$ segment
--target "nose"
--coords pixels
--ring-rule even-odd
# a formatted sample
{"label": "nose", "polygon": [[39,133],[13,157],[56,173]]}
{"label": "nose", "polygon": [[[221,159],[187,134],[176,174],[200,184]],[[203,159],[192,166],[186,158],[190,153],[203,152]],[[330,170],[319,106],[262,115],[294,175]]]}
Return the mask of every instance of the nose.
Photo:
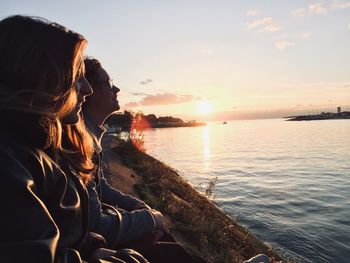
{"label": "nose", "polygon": [[114,85],[113,84],[113,88],[112,89],[115,94],[116,94],[121,90],[119,88]]}
{"label": "nose", "polygon": [[93,90],[91,86],[87,80],[83,75],[82,77],[80,77],[79,81],[78,81],[80,85],[80,90],[79,95],[82,96],[89,96],[93,94]]}

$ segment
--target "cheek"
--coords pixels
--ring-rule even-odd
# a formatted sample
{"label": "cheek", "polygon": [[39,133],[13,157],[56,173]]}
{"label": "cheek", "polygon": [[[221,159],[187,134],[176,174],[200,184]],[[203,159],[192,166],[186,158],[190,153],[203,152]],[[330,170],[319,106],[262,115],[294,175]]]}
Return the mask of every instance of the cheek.
{"label": "cheek", "polygon": [[112,91],[109,91],[109,97],[112,99],[116,96]]}
{"label": "cheek", "polygon": [[97,90],[99,91],[95,91],[91,96],[87,97],[87,99],[89,102],[89,104],[97,106],[103,108],[108,107],[108,106],[113,99],[113,94],[111,94],[111,92],[107,90]]}

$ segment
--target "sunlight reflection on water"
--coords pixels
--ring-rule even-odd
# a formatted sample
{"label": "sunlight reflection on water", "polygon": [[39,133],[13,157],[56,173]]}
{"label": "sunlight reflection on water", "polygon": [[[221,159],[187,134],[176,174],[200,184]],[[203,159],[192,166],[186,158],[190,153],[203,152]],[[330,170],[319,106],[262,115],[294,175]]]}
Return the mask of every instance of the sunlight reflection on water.
{"label": "sunlight reflection on water", "polygon": [[211,158],[210,141],[210,130],[208,126],[207,126],[203,128],[203,156],[204,166],[203,170],[206,171],[210,170],[209,169]]}

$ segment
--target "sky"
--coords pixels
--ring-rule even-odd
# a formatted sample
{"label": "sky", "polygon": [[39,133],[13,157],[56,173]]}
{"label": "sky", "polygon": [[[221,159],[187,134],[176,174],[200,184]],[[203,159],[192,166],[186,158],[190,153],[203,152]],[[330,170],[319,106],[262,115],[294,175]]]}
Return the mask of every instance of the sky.
{"label": "sky", "polygon": [[243,1],[227,0],[149,0],[51,1],[6,0],[0,2],[0,19],[16,14],[35,15],[54,21],[82,34],[88,41],[87,55],[97,57],[121,91],[118,98],[123,110],[141,111],[146,114],[154,113],[158,116],[170,116],[180,117],[186,120],[219,120],[265,118],[272,118],[302,114],[316,114],[322,111],[336,111],[336,106],[341,106],[343,110],[350,110],[350,0],[328,0],[320,1],[292,0],[247,0]]}

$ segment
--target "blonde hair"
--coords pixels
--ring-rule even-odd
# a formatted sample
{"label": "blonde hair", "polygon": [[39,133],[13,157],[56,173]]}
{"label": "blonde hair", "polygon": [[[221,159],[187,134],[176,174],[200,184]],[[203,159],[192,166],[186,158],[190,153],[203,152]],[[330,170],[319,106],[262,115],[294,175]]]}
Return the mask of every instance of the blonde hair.
{"label": "blonde hair", "polygon": [[[52,23],[42,18],[16,15],[5,19],[0,22],[0,110],[10,112],[21,112],[30,113],[38,116],[38,124],[45,132],[46,138],[44,147],[52,147],[56,150],[61,150],[61,136],[62,130],[60,119],[74,109],[77,102],[77,95],[74,87],[78,78],[84,73],[83,52],[86,42],[83,36],[67,29],[59,24]],[[34,123],[29,129],[37,129]]]}
{"label": "blonde hair", "polygon": [[77,123],[73,125],[67,125],[63,126],[63,150],[62,152],[64,156],[69,162],[69,163],[75,170],[79,172],[80,177],[86,185],[91,179],[91,174],[95,171],[95,166],[92,159],[94,153],[94,149],[93,138],[86,129],[84,122],[80,115]]}

